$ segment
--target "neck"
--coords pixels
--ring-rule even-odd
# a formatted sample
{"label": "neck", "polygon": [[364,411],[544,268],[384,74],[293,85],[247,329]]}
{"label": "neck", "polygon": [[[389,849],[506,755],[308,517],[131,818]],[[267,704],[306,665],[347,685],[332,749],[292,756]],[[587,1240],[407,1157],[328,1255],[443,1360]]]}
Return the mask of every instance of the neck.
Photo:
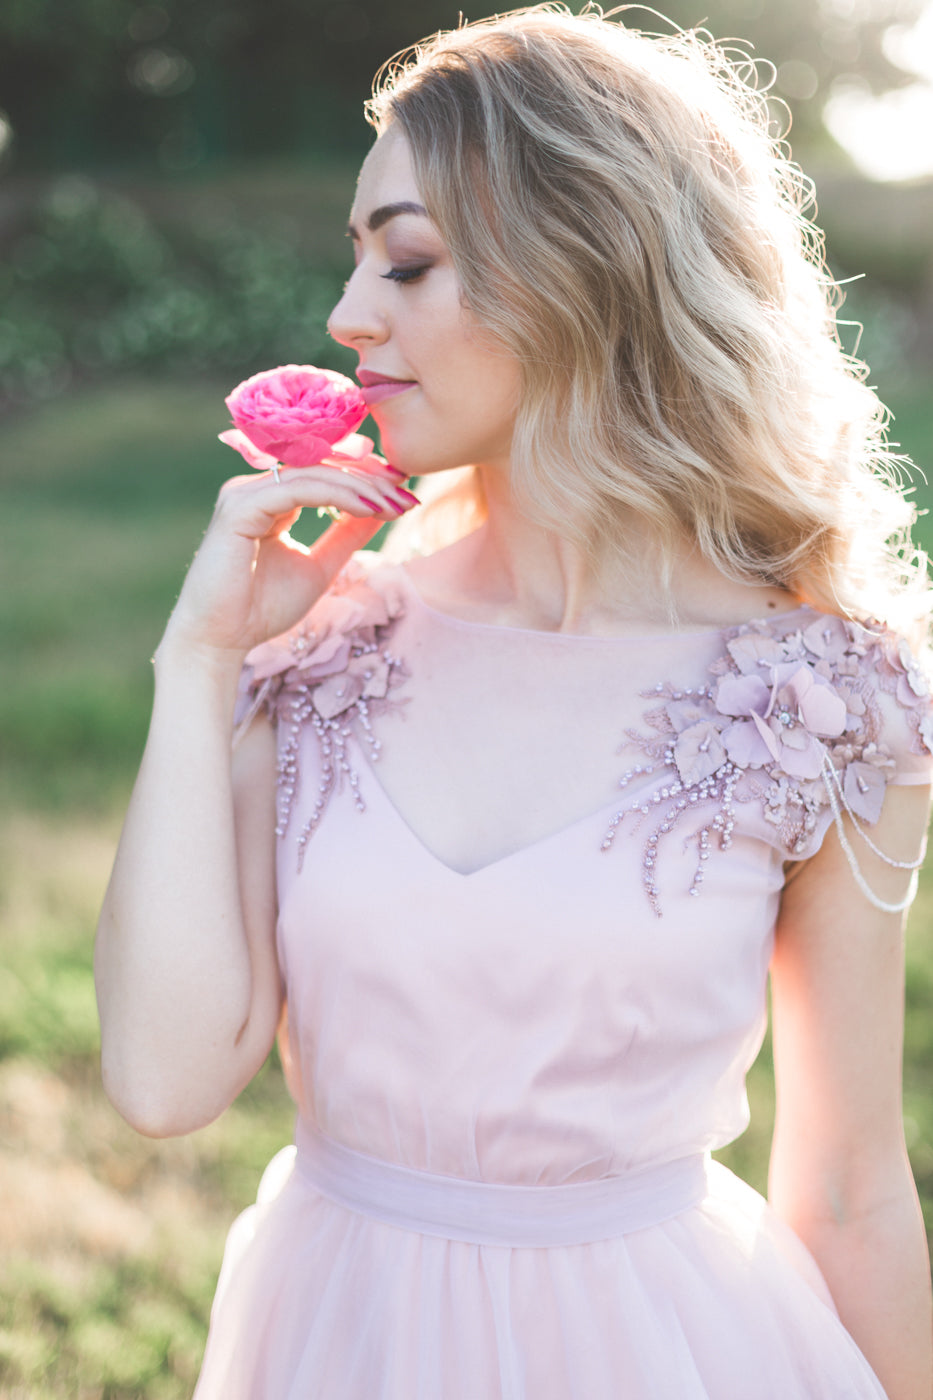
{"label": "neck", "polygon": [[659,599],[663,593],[656,569],[657,552],[645,531],[634,528],[629,539],[598,556],[584,550],[560,533],[532,521],[514,505],[506,474],[488,468],[480,470],[489,514],[484,525],[463,543],[462,576],[482,603],[500,614],[498,621],[542,630],[578,632],[613,630],[614,625],[631,617],[644,617],[646,581]]}
{"label": "neck", "polygon": [[800,601],[782,588],[729,578],[701,554],[695,543],[685,538],[668,571],[661,571],[663,552],[657,539],[638,518],[600,554],[588,551],[568,540],[562,532],[538,524],[514,506],[506,472],[483,466],[480,470],[488,514],[482,526],[431,556],[415,572],[428,581],[431,599],[440,610],[480,622],[545,631],[608,636],[725,626],[791,609]]}

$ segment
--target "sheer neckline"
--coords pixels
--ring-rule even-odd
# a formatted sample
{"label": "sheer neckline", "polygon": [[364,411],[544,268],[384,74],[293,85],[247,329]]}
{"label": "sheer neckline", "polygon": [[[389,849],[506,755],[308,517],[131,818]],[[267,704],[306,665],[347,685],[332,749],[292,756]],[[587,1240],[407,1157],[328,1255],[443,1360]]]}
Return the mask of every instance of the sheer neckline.
{"label": "sheer neckline", "polygon": [[459,617],[432,606],[425,600],[404,564],[397,564],[396,569],[408,596],[424,614],[454,628],[507,636],[512,635],[527,638],[542,639],[548,643],[592,643],[600,645],[630,645],[690,639],[716,638],[739,627],[781,627],[787,622],[802,615],[814,617],[820,615],[808,604],[802,604],[793,609],[768,616],[743,619],[719,626],[694,629],[676,629],[665,632],[611,636],[607,635],[572,633],[523,627],[515,625],[483,622]]}

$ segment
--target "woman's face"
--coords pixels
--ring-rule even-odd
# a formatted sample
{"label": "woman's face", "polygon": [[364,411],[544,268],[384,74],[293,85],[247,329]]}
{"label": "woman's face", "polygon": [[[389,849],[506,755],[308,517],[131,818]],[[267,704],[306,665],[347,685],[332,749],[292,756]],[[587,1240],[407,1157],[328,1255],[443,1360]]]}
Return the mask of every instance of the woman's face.
{"label": "woman's face", "polygon": [[404,135],[394,127],[379,138],[362,167],[350,223],[356,267],[327,325],[331,336],[359,354],[358,375],[388,459],[412,476],[468,464],[507,466],[520,387],[519,362],[483,328],[461,302],[461,289],[447,246],[423,209]]}

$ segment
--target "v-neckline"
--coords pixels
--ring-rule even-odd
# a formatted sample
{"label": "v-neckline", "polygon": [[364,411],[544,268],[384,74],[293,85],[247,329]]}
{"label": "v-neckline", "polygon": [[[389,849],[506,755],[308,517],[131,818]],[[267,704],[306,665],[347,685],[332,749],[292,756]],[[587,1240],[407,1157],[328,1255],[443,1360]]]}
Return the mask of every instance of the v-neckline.
{"label": "v-neckline", "polygon": [[599,807],[567,822],[553,831],[526,843],[471,870],[459,870],[430,848],[402,812],[380,781],[374,764],[363,743],[354,734],[352,738],[370,785],[376,792],[379,800],[417,848],[432,862],[457,879],[469,880],[530,853],[585,824],[610,813],[621,805],[624,799],[621,790]]}

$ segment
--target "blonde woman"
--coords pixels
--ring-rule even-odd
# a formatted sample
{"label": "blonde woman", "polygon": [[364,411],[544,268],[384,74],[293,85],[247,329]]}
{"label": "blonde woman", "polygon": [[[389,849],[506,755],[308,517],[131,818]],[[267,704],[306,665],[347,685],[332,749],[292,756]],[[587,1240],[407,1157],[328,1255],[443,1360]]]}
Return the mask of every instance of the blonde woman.
{"label": "blonde woman", "polygon": [[[278,1030],[298,1111],[297,1146],[280,1155],[228,1243],[197,1400],[881,1400],[930,1400],[931,1338],[928,1258],[900,1124],[902,929],[927,822],[933,732],[926,680],[904,635],[921,650],[929,602],[922,577],[893,546],[910,513],[886,475],[880,407],[834,339],[828,288],[795,176],[768,136],[765,100],[704,36],[659,38],[549,4],[437,36],[387,75],[370,108],[378,139],[363,167],[350,221],[356,265],[329,328],[351,350],[388,457],[433,499],[399,523],[390,558],[354,552],[413,498],[374,477],[320,466],[228,482],[157,653],[153,725],[100,925],[98,960],[105,1082],[116,1105],[143,1133],[188,1133],[216,1117],[264,1062]],[[746,1126],[745,1075],[761,1043],[770,968],[778,1103],[768,1203],[708,1158]],[[310,555],[290,546],[286,531],[303,507],[342,513]]]}

